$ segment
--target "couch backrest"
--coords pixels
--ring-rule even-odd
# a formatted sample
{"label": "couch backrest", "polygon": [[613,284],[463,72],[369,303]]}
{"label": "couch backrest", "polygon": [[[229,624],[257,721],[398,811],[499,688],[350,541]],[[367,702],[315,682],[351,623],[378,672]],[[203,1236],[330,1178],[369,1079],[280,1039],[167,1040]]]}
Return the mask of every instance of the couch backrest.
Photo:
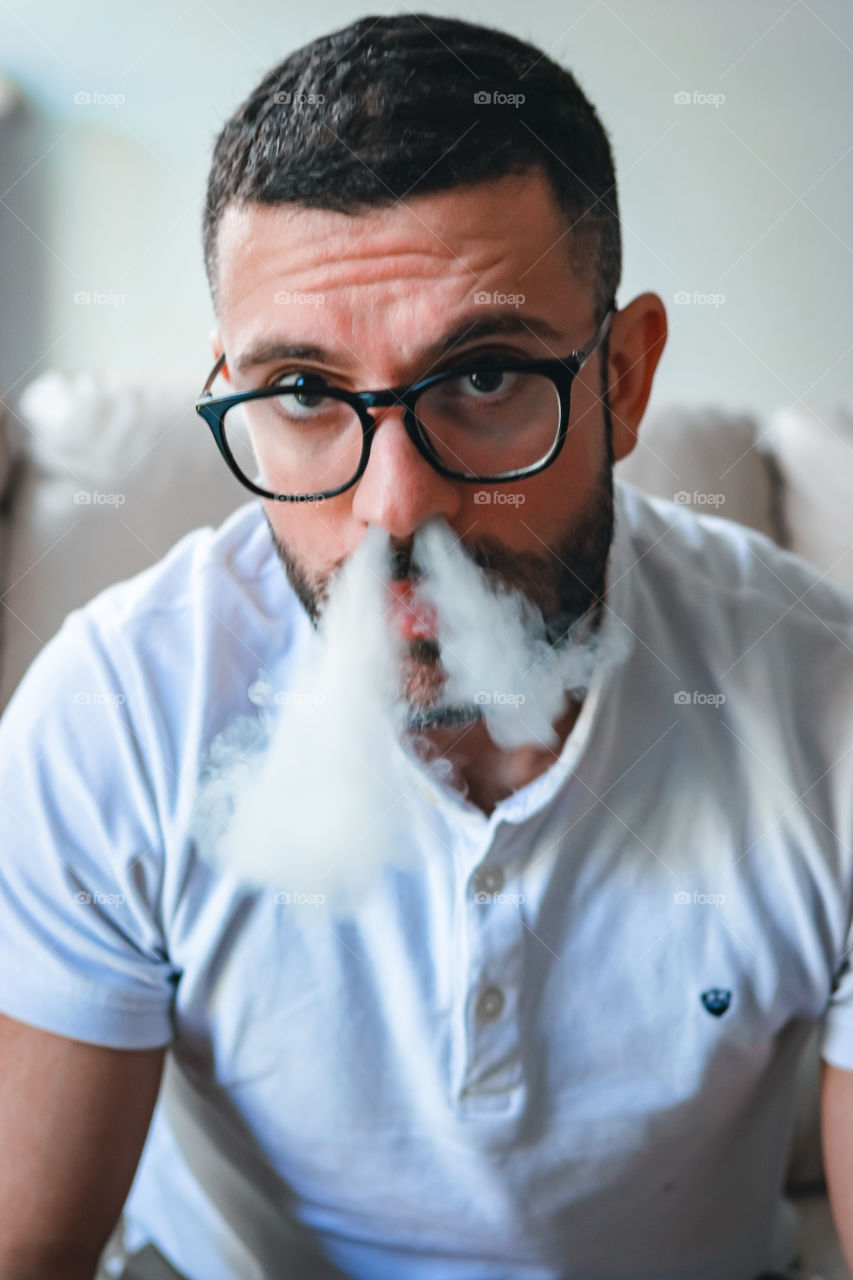
{"label": "couch backrest", "polygon": [[777,477],[759,443],[760,429],[758,421],[747,412],[727,411],[712,405],[668,404],[651,410],[641,425],[635,447],[625,459],[616,464],[615,475],[645,491],[701,513],[715,515],[743,523],[778,541],[781,531],[777,513],[778,492]]}

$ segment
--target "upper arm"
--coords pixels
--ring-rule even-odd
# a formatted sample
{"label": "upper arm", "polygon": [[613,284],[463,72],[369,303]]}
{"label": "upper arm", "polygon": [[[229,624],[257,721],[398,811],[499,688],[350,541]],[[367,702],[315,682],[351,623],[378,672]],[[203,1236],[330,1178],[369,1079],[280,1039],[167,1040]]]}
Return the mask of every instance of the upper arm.
{"label": "upper arm", "polygon": [[125,1050],[105,1048],[55,1035],[0,1015],[0,1277],[8,1267],[14,1275],[44,1274],[54,1265],[57,1275],[71,1276],[71,1257],[81,1277],[90,1275],[120,1214],[134,1176],[157,1097],[165,1049]]}
{"label": "upper arm", "polygon": [[824,1061],[822,1065],[821,1122],[825,1172],[833,1215],[847,1266],[853,1268],[853,1072],[832,1065]]}

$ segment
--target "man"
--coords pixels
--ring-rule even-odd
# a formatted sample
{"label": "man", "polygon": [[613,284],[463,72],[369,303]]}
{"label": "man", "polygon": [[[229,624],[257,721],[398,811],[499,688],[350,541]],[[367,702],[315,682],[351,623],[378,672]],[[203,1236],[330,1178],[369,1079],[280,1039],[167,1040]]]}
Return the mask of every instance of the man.
{"label": "man", "polygon": [[[618,215],[609,144],[576,82],[538,50],[495,31],[425,15],[368,18],[296,52],[263,80],[217,140],[205,209],[205,252],[218,321],[212,349],[225,391],[199,402],[240,480],[260,496],[220,529],[190,535],[159,565],[74,614],[24,679],[0,731],[3,800],[0,1134],[0,1278],[88,1277],[125,1200],[129,1248],[151,1243],[188,1280],[258,1277],[655,1277],[660,1280],[747,1280],[793,1263],[793,1224],[780,1194],[792,1124],[796,1068],[809,1032],[829,1004],[825,1109],[833,1205],[851,1258],[851,982],[844,965],[853,893],[850,817],[853,605],[762,537],[611,485],[611,463],[632,450],[666,336],[664,306],[652,293],[615,308],[620,268]],[[404,769],[408,864],[376,868],[340,919],[248,882],[236,864],[213,869],[192,824],[202,770],[236,723],[248,752],[254,703],[284,691],[276,724],[287,738],[290,697],[343,579],[375,531],[391,557],[383,592],[401,655],[406,755],[371,757],[371,772],[387,780],[389,823]],[[455,650],[423,595],[425,530],[446,530],[462,564],[479,566],[497,599],[524,599],[552,654],[568,653],[584,620],[628,638],[561,702],[551,736],[508,747],[475,698],[446,695]],[[312,797],[319,821],[346,785],[346,766],[335,757]],[[112,690],[96,733],[73,712],[77,689]],[[283,860],[297,842],[284,812],[272,835]],[[359,643],[327,623],[327,644]]]}

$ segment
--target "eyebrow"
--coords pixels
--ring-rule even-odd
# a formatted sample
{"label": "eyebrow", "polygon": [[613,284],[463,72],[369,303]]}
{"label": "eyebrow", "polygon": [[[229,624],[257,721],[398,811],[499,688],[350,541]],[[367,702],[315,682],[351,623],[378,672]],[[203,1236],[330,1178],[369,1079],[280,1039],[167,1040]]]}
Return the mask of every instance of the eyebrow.
{"label": "eyebrow", "polygon": [[[419,365],[429,368],[462,343],[472,343],[491,336],[510,335],[537,336],[555,343],[563,342],[563,333],[543,318],[529,314],[483,313],[464,318],[432,344],[419,352],[417,357]],[[242,374],[283,359],[304,360],[319,363],[332,364],[339,360],[341,353],[319,345],[264,339],[249,347],[235,362],[237,371]]]}

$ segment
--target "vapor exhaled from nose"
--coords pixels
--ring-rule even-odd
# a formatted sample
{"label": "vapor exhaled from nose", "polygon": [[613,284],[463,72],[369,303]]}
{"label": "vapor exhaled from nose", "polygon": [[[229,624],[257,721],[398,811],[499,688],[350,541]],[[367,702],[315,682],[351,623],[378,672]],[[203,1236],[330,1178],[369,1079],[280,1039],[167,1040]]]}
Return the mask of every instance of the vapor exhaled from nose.
{"label": "vapor exhaled from nose", "polygon": [[[415,765],[404,747],[409,730],[482,718],[496,746],[507,751],[526,744],[556,745],[555,723],[565,708],[568,695],[586,692],[601,648],[600,630],[583,618],[560,646],[549,643],[542,614],[521,592],[496,582],[478,566],[442,519],[423,526],[414,537],[411,557],[392,547],[387,534],[371,526],[357,549],[331,579],[319,624],[309,635],[298,661],[281,656],[288,675],[260,715],[240,717],[213,742],[199,789],[192,830],[202,856],[251,885],[277,889],[286,901],[319,900],[343,915],[392,867],[405,866],[418,856],[418,806],[414,799],[418,767],[445,784],[450,768],[446,761]],[[277,673],[260,673],[273,690]]]}

